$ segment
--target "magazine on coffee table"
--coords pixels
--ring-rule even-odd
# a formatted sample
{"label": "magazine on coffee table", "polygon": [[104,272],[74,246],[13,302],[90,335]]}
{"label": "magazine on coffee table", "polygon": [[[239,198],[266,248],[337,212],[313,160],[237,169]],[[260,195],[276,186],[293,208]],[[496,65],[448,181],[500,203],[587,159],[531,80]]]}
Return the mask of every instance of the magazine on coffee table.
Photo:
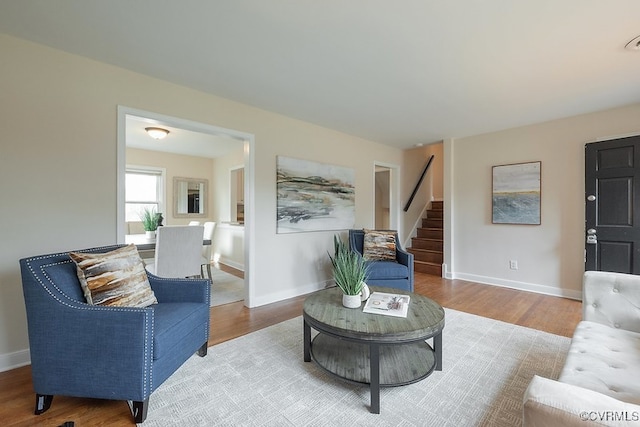
{"label": "magazine on coffee table", "polygon": [[409,295],[394,294],[379,292],[373,292],[367,301],[362,312],[397,317],[402,317],[406,318],[407,316],[410,299]]}

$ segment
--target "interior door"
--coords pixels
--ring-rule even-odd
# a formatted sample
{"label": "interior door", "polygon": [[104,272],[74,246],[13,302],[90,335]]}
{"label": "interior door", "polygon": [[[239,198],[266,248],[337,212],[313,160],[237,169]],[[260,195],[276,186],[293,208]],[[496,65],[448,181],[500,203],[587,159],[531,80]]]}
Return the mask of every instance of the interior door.
{"label": "interior door", "polygon": [[640,135],[614,140],[585,144],[585,217],[586,221],[585,232],[585,270],[607,271],[636,274],[640,273]]}

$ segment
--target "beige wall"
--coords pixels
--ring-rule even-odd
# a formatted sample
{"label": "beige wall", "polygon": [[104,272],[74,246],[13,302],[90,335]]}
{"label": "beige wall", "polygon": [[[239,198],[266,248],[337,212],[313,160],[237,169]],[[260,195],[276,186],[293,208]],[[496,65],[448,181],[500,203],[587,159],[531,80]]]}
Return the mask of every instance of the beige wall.
{"label": "beige wall", "polygon": [[[214,163],[213,159],[146,150],[131,148],[126,148],[126,161],[127,165],[141,166],[150,166],[162,168],[166,169],[165,196],[165,207],[163,212],[164,222],[165,225],[180,225],[187,224],[191,220],[197,220],[201,222],[212,220],[214,211],[213,208],[215,202],[213,198],[214,193],[212,183],[212,178],[214,174]],[[208,181],[207,208],[208,213],[207,218],[178,218],[174,217],[174,194],[173,179],[176,177],[183,177],[199,179],[205,179]]]}
{"label": "beige wall", "polygon": [[[482,135],[445,141],[447,155],[445,176],[447,191],[445,210],[449,207],[445,228],[451,248],[447,255],[448,277],[465,279],[575,298],[581,298],[581,282],[584,264],[584,144],[591,142],[640,132],[640,103],[631,106]],[[541,160],[541,225],[514,225],[492,224],[491,209],[492,166]],[[509,260],[518,260],[519,270],[509,270]]]}
{"label": "beige wall", "polygon": [[116,243],[117,161],[117,106],[122,106],[231,129],[254,135],[252,190],[254,255],[249,281],[253,281],[252,304],[259,305],[318,289],[330,278],[326,253],[331,249],[333,232],[276,234],[276,155],[283,155],[354,168],[356,178],[356,226],[372,227],[373,185],[373,166],[376,161],[402,165],[402,151],[395,149],[125,70],[0,34],[0,50],[3,54],[0,84],[0,127],[2,134],[0,165],[0,193],[3,203],[0,213],[0,232],[4,243],[0,249],[0,369],[23,363],[28,359],[26,322],[18,262],[21,257]]}
{"label": "beige wall", "polygon": [[231,201],[231,184],[230,180],[231,170],[244,166],[244,152],[241,144],[239,149],[226,156],[214,159],[213,177],[212,178],[213,186],[212,186],[216,201],[213,212],[213,217],[217,221],[229,222],[231,219],[230,205]]}

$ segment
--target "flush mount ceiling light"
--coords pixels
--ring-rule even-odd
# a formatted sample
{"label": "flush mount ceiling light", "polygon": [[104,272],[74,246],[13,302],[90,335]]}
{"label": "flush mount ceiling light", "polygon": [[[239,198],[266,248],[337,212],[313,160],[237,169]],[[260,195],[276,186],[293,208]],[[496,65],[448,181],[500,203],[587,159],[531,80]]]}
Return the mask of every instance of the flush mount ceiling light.
{"label": "flush mount ceiling light", "polygon": [[169,131],[165,129],[156,127],[148,127],[144,129],[146,130],[146,132],[153,138],[157,140],[159,140],[165,138],[169,133]]}
{"label": "flush mount ceiling light", "polygon": [[640,50],[640,36],[637,36],[626,44],[625,49],[630,50],[636,50],[636,51]]}

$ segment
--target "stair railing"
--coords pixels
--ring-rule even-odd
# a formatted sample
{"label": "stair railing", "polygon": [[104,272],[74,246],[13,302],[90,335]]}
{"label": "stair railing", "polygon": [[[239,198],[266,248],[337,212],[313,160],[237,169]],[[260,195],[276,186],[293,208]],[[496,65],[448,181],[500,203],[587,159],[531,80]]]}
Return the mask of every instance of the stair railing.
{"label": "stair railing", "polygon": [[417,183],[412,192],[412,193],[403,210],[406,212],[408,211],[413,200],[429,168],[434,157],[434,155],[431,155],[426,164]]}

